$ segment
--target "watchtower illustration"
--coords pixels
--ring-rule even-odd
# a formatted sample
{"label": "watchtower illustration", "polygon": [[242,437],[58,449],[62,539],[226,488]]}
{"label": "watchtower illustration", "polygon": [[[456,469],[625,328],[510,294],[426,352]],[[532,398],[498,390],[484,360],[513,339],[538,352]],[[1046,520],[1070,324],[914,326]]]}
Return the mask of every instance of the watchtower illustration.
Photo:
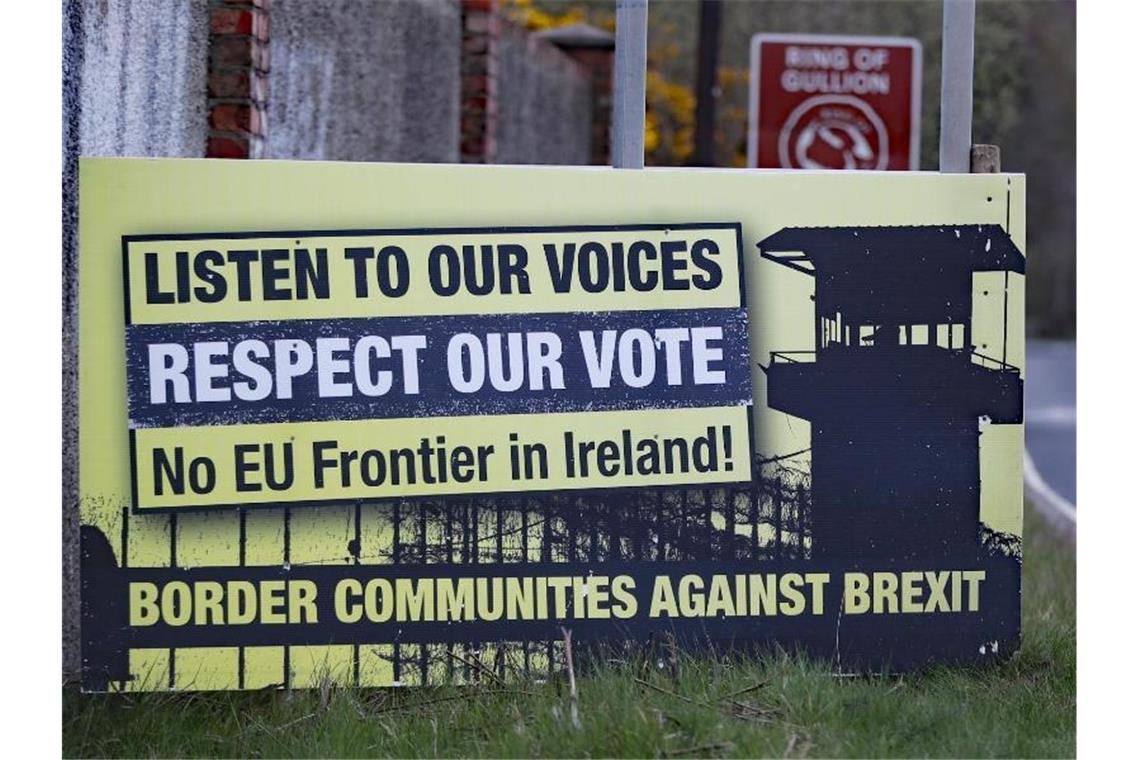
{"label": "watchtower illustration", "polygon": [[1000,357],[983,354],[971,341],[975,273],[1002,272],[1002,336],[1008,335],[1010,274],[1024,274],[1025,258],[997,224],[888,227],[786,228],[758,243],[762,257],[814,278],[815,349],[774,351],[767,369],[768,406],[811,422],[812,548],[813,557],[877,556],[915,558],[977,552],[979,545],[980,474],[979,440],[982,417],[992,424],[1021,423],[1023,385],[1018,368],[1006,362],[1004,339]]}

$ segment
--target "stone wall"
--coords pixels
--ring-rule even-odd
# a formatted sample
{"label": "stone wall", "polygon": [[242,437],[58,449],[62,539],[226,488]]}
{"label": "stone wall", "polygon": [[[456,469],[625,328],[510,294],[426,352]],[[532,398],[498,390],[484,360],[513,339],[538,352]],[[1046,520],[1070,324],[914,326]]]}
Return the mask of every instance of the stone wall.
{"label": "stone wall", "polygon": [[505,23],[501,25],[499,43],[497,97],[498,121],[494,162],[506,164],[549,164],[578,165],[591,163],[591,147],[593,92],[591,78],[584,68],[550,43],[513,24]]}
{"label": "stone wall", "polygon": [[206,49],[209,30],[207,0],[65,0],[63,6],[63,261],[63,396],[62,463],[63,533],[63,662],[66,675],[78,671],[78,558],[77,277],[77,156],[203,156],[206,140]]}
{"label": "stone wall", "polygon": [[460,13],[458,5],[446,0],[411,0],[383,3],[366,0],[275,0],[271,8],[268,158],[364,161],[457,162],[459,155]]}
{"label": "stone wall", "polygon": [[65,26],[76,34],[65,46],[65,64],[76,78],[76,100],[68,115],[78,117],[79,149],[82,155],[165,156],[202,156],[206,138],[206,48],[209,30],[207,0],[75,0],[65,3]]}

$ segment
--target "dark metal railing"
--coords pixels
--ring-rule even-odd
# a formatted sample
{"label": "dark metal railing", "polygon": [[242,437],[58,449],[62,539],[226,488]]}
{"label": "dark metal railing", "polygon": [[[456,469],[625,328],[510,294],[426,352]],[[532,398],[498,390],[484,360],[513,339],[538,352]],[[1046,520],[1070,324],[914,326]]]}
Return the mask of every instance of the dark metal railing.
{"label": "dark metal railing", "polygon": [[772,363],[809,363],[815,360],[816,351],[812,350],[801,350],[799,351],[788,351],[772,352],[771,357]]}
{"label": "dark metal railing", "polygon": [[970,353],[972,359],[977,359],[982,361],[975,362],[984,367],[996,369],[1001,372],[1020,372],[1019,368],[1004,361],[993,357],[988,356],[972,350]]}

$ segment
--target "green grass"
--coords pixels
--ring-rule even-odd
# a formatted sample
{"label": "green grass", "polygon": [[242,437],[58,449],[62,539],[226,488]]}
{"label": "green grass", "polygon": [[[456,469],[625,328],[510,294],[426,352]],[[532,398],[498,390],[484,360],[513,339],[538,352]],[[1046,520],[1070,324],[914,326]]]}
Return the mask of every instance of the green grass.
{"label": "green grass", "polygon": [[1051,534],[1027,505],[1022,650],[1000,665],[973,669],[940,668],[901,677],[833,678],[827,665],[779,654],[760,661],[681,658],[676,674],[624,664],[578,678],[580,729],[572,722],[566,682],[522,687],[454,688],[278,693],[238,693],[84,696],[69,686],[64,693],[63,756],[230,756],[255,757],[360,756],[632,756],[655,757],[716,756],[1074,756],[1076,712],[1075,555],[1070,543]]}

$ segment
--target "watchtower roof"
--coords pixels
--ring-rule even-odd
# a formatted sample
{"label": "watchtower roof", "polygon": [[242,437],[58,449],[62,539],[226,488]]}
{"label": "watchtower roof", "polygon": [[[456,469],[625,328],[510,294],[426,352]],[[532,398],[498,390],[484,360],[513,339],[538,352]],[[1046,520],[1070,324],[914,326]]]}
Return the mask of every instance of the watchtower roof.
{"label": "watchtower roof", "polygon": [[909,324],[964,323],[970,320],[972,305],[972,277],[977,272],[1025,273],[1025,259],[1004,230],[995,224],[914,226],[786,228],[757,244],[763,257],[815,278],[816,311],[822,315],[842,312],[852,323],[875,324]]}
{"label": "watchtower roof", "polygon": [[1001,226],[994,224],[946,225],[862,227],[799,227],[785,228],[756,244],[763,257],[813,276],[824,273],[833,277],[857,276],[860,270],[907,272],[916,276],[938,275],[942,270],[1003,271],[1025,274],[1025,258]]}

